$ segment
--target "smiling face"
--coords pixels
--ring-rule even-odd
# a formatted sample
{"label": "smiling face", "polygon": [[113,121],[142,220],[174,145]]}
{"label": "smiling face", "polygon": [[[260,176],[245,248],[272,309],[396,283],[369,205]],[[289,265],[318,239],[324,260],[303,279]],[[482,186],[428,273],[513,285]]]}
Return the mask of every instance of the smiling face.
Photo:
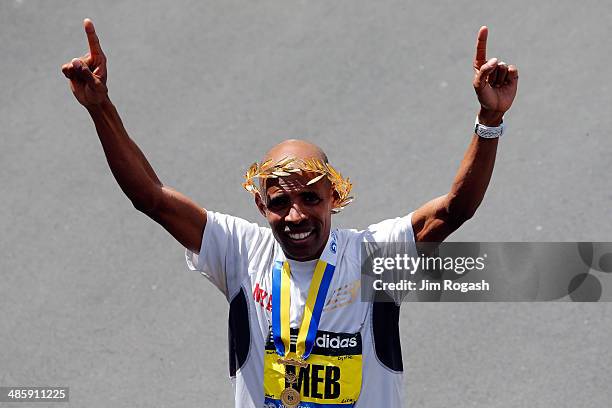
{"label": "smiling face", "polygon": [[[276,239],[280,244],[286,256],[291,259],[302,261],[317,259],[321,254],[328,239],[331,227],[331,216],[335,201],[335,196],[330,181],[325,177],[309,186],[307,182],[318,175],[310,173],[295,173],[290,176],[273,179],[266,179],[260,189],[265,196],[256,195],[255,200],[260,211],[266,218]],[[276,146],[269,152],[264,160],[270,159],[277,161],[286,157],[305,158],[315,157],[321,160],[328,160],[323,152],[316,146],[306,142],[295,140],[289,140]]]}

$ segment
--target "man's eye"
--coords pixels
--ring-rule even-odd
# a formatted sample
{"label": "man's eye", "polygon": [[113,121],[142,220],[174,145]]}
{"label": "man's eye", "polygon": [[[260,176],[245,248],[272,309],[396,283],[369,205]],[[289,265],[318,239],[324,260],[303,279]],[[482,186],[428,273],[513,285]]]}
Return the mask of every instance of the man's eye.
{"label": "man's eye", "polygon": [[270,198],[268,205],[269,208],[281,208],[287,205],[288,201],[287,197],[282,196],[280,197]]}
{"label": "man's eye", "polygon": [[306,203],[318,203],[320,200],[319,196],[317,194],[311,193],[307,193],[303,195],[303,198]]}

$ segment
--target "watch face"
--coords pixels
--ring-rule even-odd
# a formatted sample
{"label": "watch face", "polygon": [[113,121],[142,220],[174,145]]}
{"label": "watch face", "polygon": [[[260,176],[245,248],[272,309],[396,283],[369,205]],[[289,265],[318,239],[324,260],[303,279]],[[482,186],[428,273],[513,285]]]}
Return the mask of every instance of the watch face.
{"label": "watch face", "polygon": [[476,134],[481,137],[486,138],[496,138],[500,137],[503,133],[503,127],[504,129],[503,123],[498,127],[488,127],[478,124],[476,124],[475,131]]}

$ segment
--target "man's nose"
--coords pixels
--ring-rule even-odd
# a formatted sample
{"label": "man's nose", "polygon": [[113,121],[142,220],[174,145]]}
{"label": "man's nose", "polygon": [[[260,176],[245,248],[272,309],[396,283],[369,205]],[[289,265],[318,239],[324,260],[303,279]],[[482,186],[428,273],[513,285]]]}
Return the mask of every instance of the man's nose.
{"label": "man's nose", "polygon": [[301,210],[297,204],[295,204],[291,206],[287,215],[285,218],[286,222],[298,223],[306,219],[308,217]]}

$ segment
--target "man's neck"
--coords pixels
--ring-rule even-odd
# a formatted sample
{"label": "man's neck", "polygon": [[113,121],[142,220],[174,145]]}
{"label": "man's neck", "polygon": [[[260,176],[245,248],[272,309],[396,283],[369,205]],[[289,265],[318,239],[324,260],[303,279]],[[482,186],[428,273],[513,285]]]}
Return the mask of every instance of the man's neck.
{"label": "man's neck", "polygon": [[285,257],[289,260],[297,262],[306,262],[319,260],[326,246],[329,239],[329,236],[328,238],[325,242],[325,243],[315,255],[302,259],[297,259],[289,255],[285,252]]}

